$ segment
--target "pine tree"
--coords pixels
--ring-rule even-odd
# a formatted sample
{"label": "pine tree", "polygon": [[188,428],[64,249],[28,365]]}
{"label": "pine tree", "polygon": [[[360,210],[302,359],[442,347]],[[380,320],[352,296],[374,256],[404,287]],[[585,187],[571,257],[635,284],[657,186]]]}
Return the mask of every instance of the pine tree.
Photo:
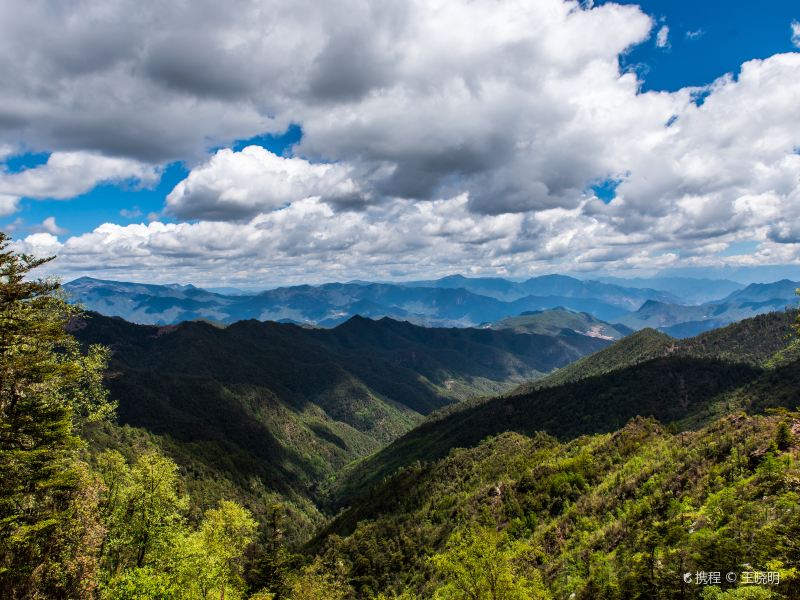
{"label": "pine tree", "polygon": [[53,258],[39,259],[12,251],[10,237],[0,232],[0,474],[0,597],[11,599],[35,597],[87,597],[92,593],[96,571],[95,550],[102,537],[102,530],[94,519],[97,498],[96,487],[77,454],[81,444],[74,430],[80,423],[107,415],[111,410],[101,383],[106,354],[102,348],[92,348],[88,354],[82,354],[79,345],[67,332],[67,325],[79,312],[58,295],[59,285],[56,281],[31,278],[31,272]]}

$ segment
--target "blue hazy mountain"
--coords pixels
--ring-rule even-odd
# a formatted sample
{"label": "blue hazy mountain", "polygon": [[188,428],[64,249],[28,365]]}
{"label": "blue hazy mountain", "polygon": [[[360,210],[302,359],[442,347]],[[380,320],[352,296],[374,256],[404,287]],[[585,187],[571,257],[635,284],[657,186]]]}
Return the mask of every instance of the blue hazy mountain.
{"label": "blue hazy mountain", "polygon": [[681,304],[700,304],[723,298],[745,287],[745,284],[727,279],[720,279],[660,276],[660,277],[627,279],[615,277],[600,277],[599,281],[631,288],[649,288],[663,291],[681,299]]}
{"label": "blue hazy mountain", "polygon": [[690,335],[761,313],[781,309],[794,302],[794,289],[800,284],[786,280],[768,284],[754,284],[734,291],[719,300],[693,305],[672,293],[644,287],[630,287],[557,275],[538,277],[519,282],[498,278],[468,278],[458,275],[437,280],[399,283],[352,282],[282,287],[255,293],[238,290],[234,293],[219,293],[189,285],[159,285],[103,280],[84,277],[64,285],[71,299],[89,309],[108,316],[118,316],[135,323],[164,325],[193,320],[207,320],[224,324],[249,319],[295,323],[309,326],[334,327],[356,315],[374,319],[388,317],[425,326],[448,327],[467,327],[496,322],[532,311],[546,311],[557,308],[590,315],[594,319],[632,329],[654,327],[676,336]]}
{"label": "blue hazy mountain", "polygon": [[800,286],[800,282],[782,280],[777,282],[762,284],[751,284],[730,294],[723,299],[692,306],[677,305],[650,300],[645,303],[636,311],[620,319],[619,323],[636,330],[648,327],[658,329],[674,337],[682,338],[691,336],[760,314],[776,311],[780,311],[799,305],[796,291]]}
{"label": "blue hazy mountain", "polygon": [[465,289],[474,293],[509,301],[517,300],[527,296],[556,297],[579,299],[589,299],[636,311],[647,299],[673,303],[680,303],[684,300],[679,296],[656,289],[643,287],[589,280],[582,280],[564,275],[552,274],[531,278],[524,281],[516,282],[500,278],[468,278],[461,275],[454,275],[435,280],[409,282],[402,285],[413,287],[427,287],[457,289]]}
{"label": "blue hazy mountain", "polygon": [[[589,314],[605,321],[616,321],[651,297],[670,302],[674,297],[653,290],[627,289],[620,286],[580,281],[572,278],[548,276],[519,283],[498,279],[488,281],[463,278],[446,278],[433,283],[403,284],[356,282],[282,287],[254,294],[220,294],[189,285],[155,285],[103,280],[84,277],[64,285],[72,300],[93,311],[143,324],[171,324],[183,321],[203,319],[226,323],[249,319],[290,322],[332,327],[356,315],[372,318],[389,317],[428,326],[473,326],[530,311],[538,311],[561,307]],[[461,279],[466,287],[454,285]]]}

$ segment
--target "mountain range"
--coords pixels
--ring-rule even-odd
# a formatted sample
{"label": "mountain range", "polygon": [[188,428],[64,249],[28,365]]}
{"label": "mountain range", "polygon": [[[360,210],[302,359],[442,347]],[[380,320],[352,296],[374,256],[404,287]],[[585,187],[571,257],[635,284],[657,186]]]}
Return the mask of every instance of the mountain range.
{"label": "mountain range", "polygon": [[773,311],[778,311],[797,305],[798,301],[796,293],[800,283],[787,280],[783,280],[766,284],[752,284],[733,292],[725,298],[694,306],[677,305],[649,299],[636,311],[619,319],[619,323],[636,330],[646,327],[656,328],[675,337],[689,337],[746,318]]}
{"label": "mountain range", "polygon": [[[324,598],[432,597],[442,575],[430,571],[448,557],[458,565],[477,551],[473,569],[510,568],[509,563],[527,565],[544,591],[536,597],[616,598],[621,588],[633,598],[649,598],[657,588],[665,598],[701,597],[683,594],[680,577],[714,559],[730,570],[748,564],[790,565],[796,556],[798,451],[800,364],[797,347],[787,351],[798,313],[784,310],[759,315],[682,340],[648,327],[612,341],[608,323],[561,308],[497,321],[481,328],[428,328],[389,319],[354,317],[330,329],[248,320],[225,326],[199,321],[167,325],[139,325],[93,313],[73,322],[71,329],[82,343],[103,343],[113,351],[106,383],[117,405],[120,424],[100,423],[86,431],[92,453],[111,448],[131,457],[158,450],[178,463],[194,514],[201,514],[224,497],[239,500],[284,547],[265,554],[255,585],[279,592],[299,560],[315,566],[304,577],[320,573]],[[524,560],[497,554],[484,553],[524,547]],[[731,300],[742,303],[774,292],[761,289]],[[794,597],[790,575],[783,597]]]}
{"label": "mountain range", "polygon": [[397,284],[358,282],[284,287],[253,294],[218,294],[188,285],[156,285],[100,280],[84,277],[65,284],[64,288],[71,298],[90,310],[144,324],[170,324],[188,320],[204,319],[225,323],[248,319],[290,322],[332,327],[355,315],[380,318],[385,316],[428,326],[472,326],[529,311],[559,307],[588,312],[603,320],[618,319],[648,300],[677,302],[672,295],[652,290],[629,289],[614,285],[588,282],[561,276],[546,276],[519,283],[494,279],[472,279],[453,277],[431,282]]}
{"label": "mountain range", "polygon": [[75,336],[85,344],[103,344],[112,350],[108,387],[118,406],[119,423],[156,435],[182,465],[195,471],[212,472],[213,478],[250,491],[252,480],[300,506],[304,518],[318,518],[319,485],[351,461],[376,451],[421,422],[432,411],[469,398],[508,391],[524,381],[540,377],[608,345],[611,341],[567,331],[555,336],[490,329],[426,328],[385,318],[376,321],[357,316],[332,329],[314,329],[272,322],[242,321],[223,328],[202,321],[165,326],[137,325],[91,312],[71,326]]}
{"label": "mountain range", "polygon": [[489,400],[462,403],[437,412],[424,422],[377,453],[351,466],[346,477],[340,479],[336,496],[343,505],[368,490],[387,475],[418,460],[428,460],[444,456],[454,447],[472,447],[487,437],[507,430],[529,434],[540,430],[566,440],[584,434],[615,431],[635,416],[653,417],[666,424],[674,421],[684,427],[694,423],[707,422],[715,412],[714,406],[721,403],[727,411],[748,405],[742,398],[743,391],[763,384],[768,391],[758,400],[794,408],[800,401],[792,386],[800,373],[797,362],[785,368],[776,379],[774,370],[764,370],[768,362],[788,344],[797,313],[776,312],[749,319],[684,340],[678,340],[649,328],[639,331],[542,379],[524,384],[511,392]]}
{"label": "mountain range", "polygon": [[[671,292],[592,281],[584,281],[560,275],[549,275],[516,282],[500,278],[470,278],[454,276],[428,281],[393,283],[352,282],[277,288],[258,293],[215,293],[190,285],[156,285],[100,280],[84,277],[65,284],[64,288],[71,299],[88,309],[110,316],[118,316],[135,323],[167,325],[192,320],[205,320],[225,324],[248,319],[296,323],[306,326],[333,327],[356,315],[372,318],[388,317],[425,326],[444,327],[472,327],[494,323],[529,312],[559,309],[585,313],[620,332],[652,326],[676,337],[686,337],[748,317],[783,308],[796,302],[794,291],[800,284],[786,280],[768,284],[752,284],[713,301],[693,306]],[[698,280],[697,288],[727,289],[729,284]],[[564,311],[553,315],[553,321],[564,320]]]}

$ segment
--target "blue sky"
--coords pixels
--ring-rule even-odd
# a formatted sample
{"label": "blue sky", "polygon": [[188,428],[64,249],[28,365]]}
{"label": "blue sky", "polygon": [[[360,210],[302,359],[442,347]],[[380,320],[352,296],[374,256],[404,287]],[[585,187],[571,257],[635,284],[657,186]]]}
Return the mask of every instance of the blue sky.
{"label": "blue sky", "polygon": [[[731,0],[724,3],[657,0],[616,3],[638,5],[657,22],[656,28],[669,27],[668,46],[658,48],[654,38],[638,45],[620,58],[622,69],[636,69],[643,83],[642,89],[674,91],[687,86],[703,86],[727,72],[736,73],[743,62],[753,58],[765,58],[774,54],[796,50],[791,41],[789,24],[793,20],[800,20],[800,3],[789,0],[771,1],[766,9],[763,3],[741,0]],[[6,219],[0,226],[6,226],[21,218],[28,225],[34,226],[50,216],[55,216],[57,223],[71,234],[85,233],[103,222],[137,222],[160,213],[166,196],[188,173],[182,162],[174,162],[166,166],[159,184],[153,188],[114,184],[101,185],[68,201],[23,199],[20,212]],[[231,146],[237,150],[249,144],[260,145],[277,154],[285,154],[303,136],[300,126],[292,125],[285,134],[257,136],[236,142]],[[6,161],[5,168],[12,172],[46,162],[48,152],[17,155]],[[613,198],[613,183],[604,182],[594,188],[602,200]],[[121,216],[120,211],[127,211],[128,217]]]}
{"label": "blue sky", "polygon": [[[59,17],[38,8],[14,13],[0,27],[0,72],[8,84],[0,95],[0,223],[31,251],[60,254],[60,272],[235,283],[250,279],[274,283],[337,279],[435,276],[455,272],[523,277],[549,271],[632,274],[670,270],[721,271],[800,263],[800,185],[797,86],[800,76],[800,2],[583,1],[584,11],[557,0],[541,0],[521,10],[511,1],[404,3],[361,11],[341,0],[320,11],[289,0],[248,3],[221,16],[203,5],[162,7],[158,2],[125,0],[106,11],[101,0],[89,0],[85,11]],[[734,80],[707,87],[728,72]],[[699,88],[691,98],[681,90]]]}
{"label": "blue sky", "polygon": [[[51,216],[56,217],[56,223],[70,234],[84,233],[105,222],[122,223],[132,223],[147,220],[149,216],[168,222],[173,220],[167,215],[161,215],[165,198],[174,187],[189,174],[184,162],[177,161],[169,163],[163,167],[160,180],[156,186],[102,184],[86,193],[67,200],[44,199],[40,200],[22,199],[20,211],[0,225],[0,229],[18,219],[34,225]],[[299,126],[291,125],[282,135],[262,135],[235,141],[231,147],[237,151],[248,145],[259,145],[276,154],[283,155],[291,150],[292,145],[297,143],[303,135]],[[46,163],[49,153],[22,153],[6,161],[5,168],[10,172],[17,172]]]}
{"label": "blue sky", "polygon": [[639,2],[619,2],[639,5],[656,20],[658,29],[665,25],[669,28],[668,45],[662,48],[657,47],[654,39],[636,47],[620,61],[625,68],[636,68],[643,79],[643,89],[675,91],[681,87],[706,85],[724,73],[736,73],[743,62],[751,59],[766,58],[774,54],[797,50],[791,42],[790,22],[800,19],[800,3],[790,0],[755,2],[747,0],[727,0],[723,2],[695,2],[684,0],[646,0]]}

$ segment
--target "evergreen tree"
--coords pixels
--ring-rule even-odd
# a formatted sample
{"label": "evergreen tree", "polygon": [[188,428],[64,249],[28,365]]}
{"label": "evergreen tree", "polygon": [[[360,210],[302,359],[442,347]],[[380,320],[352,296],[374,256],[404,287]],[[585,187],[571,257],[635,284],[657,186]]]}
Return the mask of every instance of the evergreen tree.
{"label": "evergreen tree", "polygon": [[67,331],[68,324],[79,312],[59,297],[57,281],[32,278],[31,272],[49,261],[14,252],[9,237],[0,232],[0,474],[0,597],[9,599],[43,597],[87,597],[92,594],[96,573],[95,551],[103,535],[96,518],[97,490],[86,468],[78,459],[80,441],[74,431],[86,421],[101,418],[112,411],[101,382],[106,353],[102,348],[94,347],[85,355]]}

